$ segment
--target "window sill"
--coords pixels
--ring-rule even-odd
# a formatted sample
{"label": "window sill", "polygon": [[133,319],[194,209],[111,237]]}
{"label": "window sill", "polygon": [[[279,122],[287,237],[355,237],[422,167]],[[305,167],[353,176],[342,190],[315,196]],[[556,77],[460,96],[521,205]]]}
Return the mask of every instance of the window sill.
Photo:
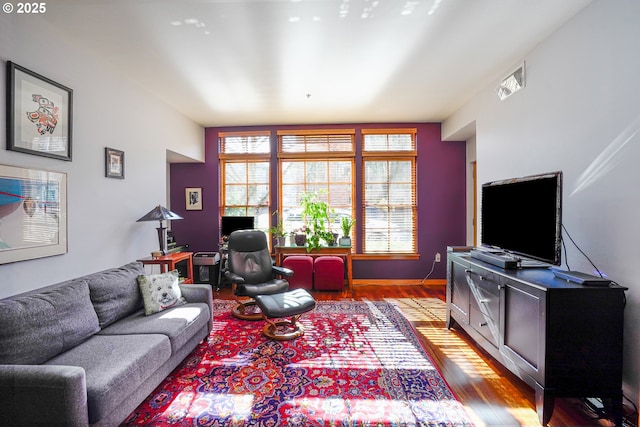
{"label": "window sill", "polygon": [[385,254],[380,253],[378,254],[367,254],[355,253],[351,256],[353,260],[415,260],[420,259],[420,254],[404,253],[406,254],[397,253],[399,254],[393,254],[389,253]]}

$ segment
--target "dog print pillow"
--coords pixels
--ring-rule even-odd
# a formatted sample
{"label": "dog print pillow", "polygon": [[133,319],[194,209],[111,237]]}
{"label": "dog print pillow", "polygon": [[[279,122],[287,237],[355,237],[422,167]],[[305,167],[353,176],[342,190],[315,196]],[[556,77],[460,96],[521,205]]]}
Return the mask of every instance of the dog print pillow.
{"label": "dog print pillow", "polygon": [[137,279],[144,302],[145,311],[145,315],[150,315],[178,305],[186,304],[186,300],[182,297],[179,285],[179,275],[177,269],[170,272],[160,274],[140,275]]}

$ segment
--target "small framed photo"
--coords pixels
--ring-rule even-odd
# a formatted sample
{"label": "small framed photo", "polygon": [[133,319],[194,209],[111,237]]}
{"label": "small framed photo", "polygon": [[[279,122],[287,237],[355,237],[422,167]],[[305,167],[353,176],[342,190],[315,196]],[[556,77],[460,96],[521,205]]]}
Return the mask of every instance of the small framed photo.
{"label": "small framed photo", "polygon": [[7,61],[7,150],[15,151],[68,161],[72,161],[72,140],[73,90],[9,61]]}
{"label": "small framed photo", "polygon": [[202,188],[185,188],[186,210],[202,210]]}
{"label": "small framed photo", "polygon": [[106,147],[105,150],[105,177],[112,178],[124,179],[124,151],[118,150],[112,148]]}

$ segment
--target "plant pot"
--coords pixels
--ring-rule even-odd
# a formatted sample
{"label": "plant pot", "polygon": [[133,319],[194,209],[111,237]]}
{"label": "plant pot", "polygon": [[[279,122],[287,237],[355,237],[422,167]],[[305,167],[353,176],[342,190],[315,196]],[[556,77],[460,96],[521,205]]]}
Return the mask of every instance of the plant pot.
{"label": "plant pot", "polygon": [[347,236],[342,236],[344,237],[340,237],[339,241],[339,245],[342,246],[351,246],[351,237]]}
{"label": "plant pot", "polygon": [[338,244],[339,233],[332,233],[333,239],[329,242],[329,246],[334,246]]}
{"label": "plant pot", "polygon": [[276,244],[276,246],[285,246],[286,244],[286,237],[284,236],[280,236],[282,237],[277,237],[275,238]]}
{"label": "plant pot", "polygon": [[336,233],[329,233],[331,234],[326,234],[323,238],[324,241],[326,242],[327,246],[335,246],[337,242],[338,238],[338,234]]}
{"label": "plant pot", "polygon": [[295,234],[294,239],[296,245],[299,246],[305,246],[306,242],[306,235],[304,234]]}

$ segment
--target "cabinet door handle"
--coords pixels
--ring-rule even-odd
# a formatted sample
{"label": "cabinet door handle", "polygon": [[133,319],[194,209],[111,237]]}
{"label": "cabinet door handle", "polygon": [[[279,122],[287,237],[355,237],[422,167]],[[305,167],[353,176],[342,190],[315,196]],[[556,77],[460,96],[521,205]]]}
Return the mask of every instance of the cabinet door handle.
{"label": "cabinet door handle", "polygon": [[490,300],[486,299],[482,299],[478,301],[481,302],[479,303],[486,304],[490,302]]}
{"label": "cabinet door handle", "polygon": [[488,323],[486,322],[480,322],[478,326],[481,327],[487,326]]}

